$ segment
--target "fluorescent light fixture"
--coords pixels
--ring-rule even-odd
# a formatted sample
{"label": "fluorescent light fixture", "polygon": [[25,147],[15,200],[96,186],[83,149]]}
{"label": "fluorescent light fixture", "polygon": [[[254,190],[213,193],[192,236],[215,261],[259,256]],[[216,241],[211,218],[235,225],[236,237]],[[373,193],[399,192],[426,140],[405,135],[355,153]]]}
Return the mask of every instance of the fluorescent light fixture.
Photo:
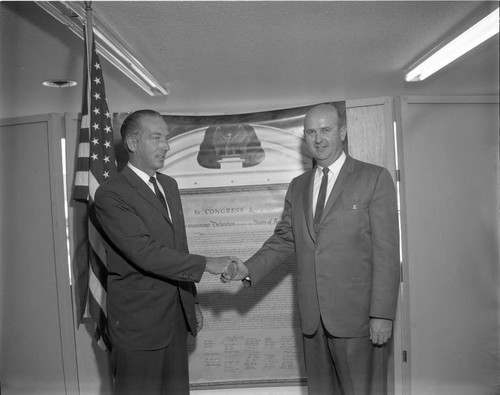
{"label": "fluorescent light fixture", "polygon": [[493,36],[499,32],[499,8],[496,9],[477,23],[431,55],[421,60],[415,64],[405,73],[405,81],[421,81],[425,79],[447,65]]}
{"label": "fluorescent light fixture", "polygon": [[[97,52],[111,63],[137,85],[152,96],[157,96],[168,95],[168,91],[144,66],[132,53],[131,49],[127,47],[126,42],[96,10],[92,11],[94,28],[93,30],[95,39]],[[73,1],[61,1],[57,2],[49,1],[35,2],[44,10],[65,25],[74,33],[83,39],[83,28],[86,17],[86,12],[84,7],[79,2]]]}

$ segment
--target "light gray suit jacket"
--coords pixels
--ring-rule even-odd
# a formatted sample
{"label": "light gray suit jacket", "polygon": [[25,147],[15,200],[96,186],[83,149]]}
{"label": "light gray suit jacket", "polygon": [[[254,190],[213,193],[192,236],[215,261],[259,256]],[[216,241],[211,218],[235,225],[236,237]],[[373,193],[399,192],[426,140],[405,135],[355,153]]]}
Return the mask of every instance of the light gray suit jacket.
{"label": "light gray suit jacket", "polygon": [[313,334],[318,327],[321,316],[328,333],[338,337],[361,337],[369,335],[369,322],[371,317],[391,319],[395,317],[400,278],[397,200],[393,181],[387,169],[347,157],[325,206],[318,234],[314,233],[312,205],[314,169],[308,171],[292,180],[286,195],[283,215],[273,234],[255,254],[245,263],[249,270],[252,285],[257,283],[295,251],[298,270],[297,281],[297,297],[303,334]]}

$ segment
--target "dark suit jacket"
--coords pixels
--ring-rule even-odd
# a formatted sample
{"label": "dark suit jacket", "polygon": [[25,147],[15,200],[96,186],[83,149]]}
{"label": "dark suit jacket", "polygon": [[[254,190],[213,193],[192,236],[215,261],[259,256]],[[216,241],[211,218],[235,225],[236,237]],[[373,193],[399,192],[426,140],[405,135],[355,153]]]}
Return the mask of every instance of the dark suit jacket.
{"label": "dark suit jacket", "polygon": [[283,216],[274,233],[256,254],[246,262],[252,285],[258,282],[271,270],[279,265],[291,253],[295,251],[298,269],[297,296],[303,334],[313,334],[318,327],[320,314],[328,332],[337,337],[360,337],[369,335],[369,317],[394,319],[395,315],[400,277],[397,203],[394,185],[389,172],[383,168],[347,157],[325,206],[318,235],[314,233],[312,206],[314,169],[308,171],[292,180],[286,195]]}
{"label": "dark suit jacket", "polygon": [[200,281],[205,268],[205,257],[188,253],[183,213],[177,184],[174,179],[162,174],[157,174],[157,179],[164,189],[172,218],[170,222],[167,212],[152,190],[126,165],[123,170],[115,177],[102,184],[96,191],[95,198],[96,215],[110,243],[106,251],[108,267],[107,300],[108,325],[113,346],[128,350],[148,350],[165,348],[171,340],[178,304],[181,303],[191,332],[196,336],[196,320],[194,306],[196,298],[196,289],[194,283]]}

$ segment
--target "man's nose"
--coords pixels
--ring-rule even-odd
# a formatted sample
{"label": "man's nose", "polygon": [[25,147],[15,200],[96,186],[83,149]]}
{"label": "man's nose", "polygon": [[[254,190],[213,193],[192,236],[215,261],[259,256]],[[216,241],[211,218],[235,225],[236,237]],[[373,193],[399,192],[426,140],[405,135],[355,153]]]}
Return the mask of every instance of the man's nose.
{"label": "man's nose", "polygon": [[170,146],[168,140],[166,139],[162,141],[162,148],[166,150],[167,151],[171,150],[170,149]]}

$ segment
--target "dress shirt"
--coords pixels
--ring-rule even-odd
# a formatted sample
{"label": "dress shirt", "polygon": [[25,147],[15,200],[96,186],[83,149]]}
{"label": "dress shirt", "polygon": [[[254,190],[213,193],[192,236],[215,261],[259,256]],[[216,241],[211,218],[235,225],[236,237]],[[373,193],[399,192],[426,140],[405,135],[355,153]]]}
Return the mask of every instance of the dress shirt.
{"label": "dress shirt", "polygon": [[[149,181],[150,177],[148,174],[141,170],[136,167],[129,162],[127,164],[129,167],[131,169],[146,183],[151,190],[156,195],[153,184]],[[157,185],[161,193],[162,193],[166,203],[168,213],[170,218],[170,211],[166,197],[165,193],[162,186],[158,181]],[[156,173],[152,176],[156,178]]]}
{"label": "dress shirt", "polygon": [[[343,151],[341,155],[332,165],[328,167],[329,171],[328,176],[328,181],[326,194],[325,205],[328,200],[330,194],[332,190],[340,171],[346,159],[346,155]],[[323,167],[318,165],[317,164],[316,169],[314,176],[313,195],[313,215],[314,215],[316,208],[317,201],[320,187],[323,176]]]}

